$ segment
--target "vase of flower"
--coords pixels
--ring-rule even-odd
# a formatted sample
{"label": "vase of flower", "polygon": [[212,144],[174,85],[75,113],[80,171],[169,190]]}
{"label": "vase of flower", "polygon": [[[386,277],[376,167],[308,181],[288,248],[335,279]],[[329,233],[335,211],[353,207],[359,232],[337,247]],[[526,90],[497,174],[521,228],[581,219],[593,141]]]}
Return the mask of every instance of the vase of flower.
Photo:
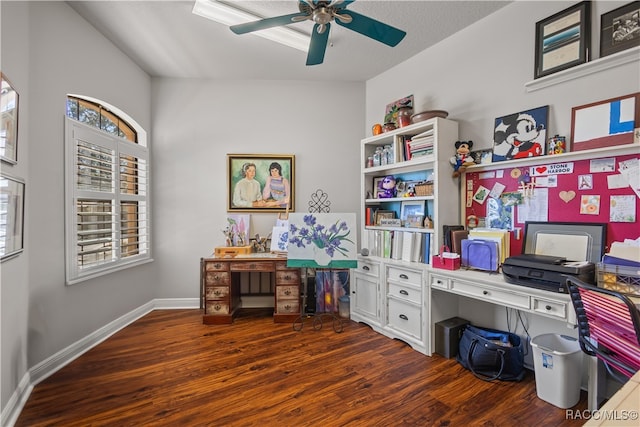
{"label": "vase of flower", "polygon": [[314,246],[313,249],[314,257],[314,261],[320,266],[328,266],[331,261],[331,256],[327,253],[326,248],[321,248],[317,246]]}

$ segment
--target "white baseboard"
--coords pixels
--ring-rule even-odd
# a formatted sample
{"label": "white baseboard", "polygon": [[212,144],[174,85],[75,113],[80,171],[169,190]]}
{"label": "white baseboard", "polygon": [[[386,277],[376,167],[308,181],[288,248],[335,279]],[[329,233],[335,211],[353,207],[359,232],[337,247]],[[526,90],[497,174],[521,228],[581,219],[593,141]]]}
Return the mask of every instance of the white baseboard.
{"label": "white baseboard", "polygon": [[2,410],[0,421],[0,426],[13,427],[28,399],[33,387],[114,334],[155,309],[198,309],[200,305],[199,298],[176,298],[174,299],[155,299],[148,302],[102,327],[41,362],[27,371],[6,405]]}

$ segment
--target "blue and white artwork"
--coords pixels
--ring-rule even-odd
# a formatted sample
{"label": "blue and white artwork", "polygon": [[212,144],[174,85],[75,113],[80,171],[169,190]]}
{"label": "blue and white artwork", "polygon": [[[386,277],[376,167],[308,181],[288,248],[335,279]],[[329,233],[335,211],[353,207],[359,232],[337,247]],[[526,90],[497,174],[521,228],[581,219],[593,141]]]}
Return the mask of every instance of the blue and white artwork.
{"label": "blue and white artwork", "polygon": [[328,268],[357,268],[356,227],[356,213],[290,213],[289,218],[289,238],[287,250],[287,267]]}

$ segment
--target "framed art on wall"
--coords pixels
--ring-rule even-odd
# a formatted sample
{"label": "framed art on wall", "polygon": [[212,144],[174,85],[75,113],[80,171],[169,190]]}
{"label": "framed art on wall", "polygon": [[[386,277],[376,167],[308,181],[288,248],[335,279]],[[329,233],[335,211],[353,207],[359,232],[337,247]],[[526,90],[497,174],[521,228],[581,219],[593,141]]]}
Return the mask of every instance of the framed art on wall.
{"label": "framed art on wall", "polygon": [[583,1],[572,6],[536,23],[535,38],[535,63],[534,78],[539,78],[589,61],[590,33],[590,10],[591,6],[589,1]]}
{"label": "framed art on wall", "polygon": [[293,212],[295,207],[294,199],[295,167],[295,155],[282,155],[228,154],[228,211],[264,211],[281,212],[288,211]]}
{"label": "framed art on wall", "polygon": [[578,151],[611,146],[629,144],[634,143],[634,134],[640,126],[640,92],[633,94],[601,101],[572,108],[572,114],[571,118],[572,128],[571,143],[572,151]]}
{"label": "framed art on wall", "polygon": [[601,16],[600,43],[600,57],[604,57],[633,47],[640,46],[640,1],[635,1],[602,15]]}
{"label": "framed art on wall", "polygon": [[19,96],[15,89],[4,74],[0,72],[1,85],[0,100],[0,158],[3,161],[14,164],[17,163],[17,148],[18,126],[18,106]]}
{"label": "framed art on wall", "polygon": [[539,156],[545,154],[547,134],[547,127],[549,106],[544,106],[508,115],[496,119],[494,129],[494,145],[492,155],[492,162]]}
{"label": "framed art on wall", "polygon": [[21,179],[2,174],[0,177],[0,260],[4,261],[17,255],[23,251],[24,202],[25,182]]}

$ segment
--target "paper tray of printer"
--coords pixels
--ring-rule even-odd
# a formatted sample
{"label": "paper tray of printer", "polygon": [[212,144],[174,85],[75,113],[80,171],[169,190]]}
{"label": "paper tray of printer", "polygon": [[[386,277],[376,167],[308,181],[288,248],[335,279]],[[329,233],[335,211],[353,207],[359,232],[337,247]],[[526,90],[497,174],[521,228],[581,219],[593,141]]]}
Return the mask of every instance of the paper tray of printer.
{"label": "paper tray of printer", "polygon": [[594,284],[595,280],[595,264],[585,261],[568,261],[563,257],[529,254],[524,254],[506,258],[502,266],[502,270],[505,280],[509,283],[545,290],[558,293],[566,293],[565,284],[567,274],[590,284]]}

